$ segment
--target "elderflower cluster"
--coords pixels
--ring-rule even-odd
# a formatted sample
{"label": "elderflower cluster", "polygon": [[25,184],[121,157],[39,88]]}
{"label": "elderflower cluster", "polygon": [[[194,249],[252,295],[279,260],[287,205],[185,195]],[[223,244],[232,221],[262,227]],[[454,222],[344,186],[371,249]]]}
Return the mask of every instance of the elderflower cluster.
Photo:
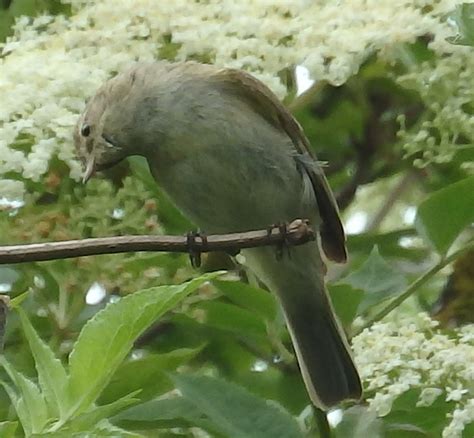
{"label": "elderflower cluster", "polygon": [[[405,87],[417,90],[426,108],[424,112],[418,128],[407,130],[404,125],[404,117],[400,118],[402,127],[399,134],[404,146],[405,151],[408,156],[420,156],[413,162],[417,166],[422,167],[431,162],[442,163],[451,161],[457,152],[469,156],[465,153],[474,150],[474,47],[447,46],[448,56],[438,58],[433,62],[427,62],[412,68],[410,72],[398,78],[399,83]],[[466,159],[462,165],[467,172],[474,173],[474,161]]]}
{"label": "elderflower cluster", "polygon": [[56,157],[68,165],[73,179],[79,176],[80,168],[74,157],[71,136],[72,128],[87,99],[103,81],[132,62],[162,58],[179,60],[194,59],[211,62],[217,65],[249,70],[266,83],[282,98],[287,90],[278,75],[286,66],[305,65],[314,79],[326,79],[334,84],[341,84],[357,72],[362,62],[375,53],[389,57],[391,52],[402,43],[414,41],[416,37],[430,33],[439,41],[453,32],[446,23],[446,16],[460,0],[342,0],[338,1],[308,0],[210,0],[197,2],[193,0],[156,1],[150,0],[104,0],[99,2],[83,0],[62,0],[72,4],[71,17],[45,15],[34,18],[22,17],[16,22],[13,35],[0,49],[0,197],[16,198],[21,196],[29,181],[39,181],[47,171],[51,160]]}
{"label": "elderflower cluster", "polygon": [[396,399],[408,391],[414,389],[419,391],[417,407],[430,406],[441,397],[452,405],[452,411],[448,415],[450,422],[443,432],[443,437],[448,438],[460,437],[466,425],[474,422],[474,388],[472,384],[474,380],[474,324],[464,326],[448,336],[437,328],[438,323],[422,312],[415,316],[403,316],[401,321],[378,322],[353,339],[353,347],[358,368],[365,385],[366,394],[374,394],[368,398],[369,407],[382,416],[388,415]]}

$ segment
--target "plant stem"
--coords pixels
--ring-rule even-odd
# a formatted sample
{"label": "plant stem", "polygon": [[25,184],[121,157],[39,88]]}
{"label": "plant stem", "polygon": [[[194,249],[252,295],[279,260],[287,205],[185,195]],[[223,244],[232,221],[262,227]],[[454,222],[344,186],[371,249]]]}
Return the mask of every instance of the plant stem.
{"label": "plant stem", "polygon": [[442,269],[467,251],[474,249],[474,242],[470,242],[465,246],[446,257],[442,258],[440,261],[424,274],[411,283],[406,290],[395,298],[381,310],[377,313],[351,336],[353,337],[361,333],[364,329],[368,328],[378,321],[382,319],[386,316],[414,293],[419,287],[423,285]]}
{"label": "plant stem", "polygon": [[327,417],[326,412],[316,407],[313,407],[313,411],[316,421],[318,428],[319,434],[321,438],[331,438],[332,435],[329,423],[327,419]]}

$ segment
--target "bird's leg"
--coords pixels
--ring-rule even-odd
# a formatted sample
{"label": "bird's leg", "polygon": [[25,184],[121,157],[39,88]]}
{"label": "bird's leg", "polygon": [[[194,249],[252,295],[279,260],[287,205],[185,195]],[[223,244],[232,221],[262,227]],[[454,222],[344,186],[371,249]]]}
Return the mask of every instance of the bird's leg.
{"label": "bird's leg", "polygon": [[[193,268],[199,268],[201,265],[201,253],[206,250],[207,246],[207,238],[206,234],[200,231],[191,231],[187,233],[187,240],[186,245],[188,249],[189,256],[191,264]],[[201,244],[199,249],[197,246],[196,241],[196,237],[199,237],[201,240]]]}

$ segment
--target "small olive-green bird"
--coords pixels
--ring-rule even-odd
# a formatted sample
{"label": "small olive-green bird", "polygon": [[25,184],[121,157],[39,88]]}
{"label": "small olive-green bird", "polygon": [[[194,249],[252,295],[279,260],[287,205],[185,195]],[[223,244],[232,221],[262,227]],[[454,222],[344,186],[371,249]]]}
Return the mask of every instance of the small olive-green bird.
{"label": "small olive-green bird", "polygon": [[305,384],[311,400],[316,406],[325,410],[347,399],[360,399],[362,388],[347,341],[334,313],[324,282],[325,268],[320,250],[332,261],[342,262],[346,260],[345,236],[335,201],[322,170],[310,150],[308,141],[298,123],[265,85],[246,72],[190,62],[182,63],[157,62],[140,64],[106,82],[89,102],[78,123],[74,136],[78,153],[85,164],[85,181],[97,170],[109,168],[128,156],[139,155],[146,157],[153,176],[177,207],[202,230],[209,234],[237,232],[266,228],[272,224],[289,222],[296,218],[308,218],[314,228],[319,230],[319,240],[291,249],[291,257],[276,258],[275,248],[267,247],[243,250],[247,266],[277,295],[283,310]]}

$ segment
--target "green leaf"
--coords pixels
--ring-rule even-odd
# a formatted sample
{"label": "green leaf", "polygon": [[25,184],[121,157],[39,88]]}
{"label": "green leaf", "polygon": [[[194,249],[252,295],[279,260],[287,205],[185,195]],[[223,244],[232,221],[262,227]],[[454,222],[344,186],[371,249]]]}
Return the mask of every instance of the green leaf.
{"label": "green leaf", "polygon": [[67,374],[62,364],[55,356],[52,350],[40,338],[28,319],[24,311],[20,307],[18,309],[23,329],[33,355],[41,389],[43,394],[50,409],[51,417],[62,418],[68,407],[67,404],[68,401],[66,389],[67,385]]}
{"label": "green leaf", "polygon": [[142,429],[180,427],[198,426],[208,430],[214,430],[215,428],[204,416],[201,410],[193,403],[183,397],[174,397],[151,400],[142,404],[130,408],[120,413],[112,419],[113,422],[131,429]]}
{"label": "green leaf", "polygon": [[145,357],[123,363],[117,371],[99,399],[99,403],[109,403],[117,399],[138,389],[142,389],[138,397],[141,400],[146,400],[168,391],[174,387],[167,373],[174,371],[178,367],[194,358],[202,349],[202,347],[193,349],[185,348],[162,354],[151,354]]}
{"label": "green leaf", "polygon": [[9,10],[12,16],[17,16],[26,15],[31,16],[35,15],[38,11],[36,6],[37,0],[14,0],[10,6]]}
{"label": "green leaf", "polygon": [[269,292],[264,290],[239,281],[232,281],[214,280],[213,282],[217,288],[233,302],[238,305],[254,312],[266,320],[272,321],[276,318],[278,306],[277,307],[276,299]]}
{"label": "green leaf", "polygon": [[173,379],[177,387],[185,397],[206,415],[225,436],[244,438],[279,438],[303,437],[295,419],[277,403],[259,398],[238,385],[219,379],[206,376],[188,375],[174,375]]}
{"label": "green leaf", "polygon": [[434,193],[418,207],[415,225],[418,231],[427,241],[431,243],[440,254],[445,254],[461,232],[474,221],[474,175],[448,186]]}
{"label": "green leaf", "polygon": [[205,282],[210,280],[221,274],[217,272],[205,275],[178,286],[161,286],[143,290],[127,296],[115,303],[109,305],[94,316],[83,328],[69,358],[70,368],[69,390],[71,399],[74,403],[73,411],[77,414],[82,412],[90,407],[108,383],[120,364],[132,348],[135,339],[158,318],[178,304],[184,298],[195,290]]}
{"label": "green leaf", "polygon": [[[19,372],[14,369],[4,357],[0,357],[0,363],[4,368],[20,394],[20,397],[13,396],[12,400],[26,434],[39,433],[43,430],[48,420],[47,406],[43,397],[39,389],[34,383]],[[7,390],[9,397],[13,392]],[[7,389],[7,386],[3,386]]]}
{"label": "green leaf", "polygon": [[3,438],[14,438],[16,435],[16,430],[18,426],[18,422],[1,422],[0,425],[0,436]]}
{"label": "green leaf", "polygon": [[25,431],[31,431],[31,423],[27,412],[24,408],[24,404],[20,404],[20,396],[12,386],[1,380],[0,383],[4,389],[10,399],[11,403],[15,409],[18,417]]}
{"label": "green leaf", "polygon": [[0,10],[0,42],[4,42],[7,36],[9,36],[12,32],[11,27],[14,21],[14,17],[10,14],[8,10]]}
{"label": "green leaf", "polygon": [[357,314],[357,311],[365,293],[361,289],[356,289],[347,284],[333,284],[328,286],[329,292],[334,309],[344,327],[349,327],[352,323]]}
{"label": "green leaf", "polygon": [[359,406],[355,406],[344,411],[343,419],[338,425],[335,430],[335,438],[345,438],[349,437],[354,438],[384,438],[385,436],[383,429],[383,423],[381,419],[378,419],[375,413],[370,411],[365,407]]}
{"label": "green leaf", "polygon": [[[396,430],[396,428],[400,429],[404,425],[410,424],[411,433],[418,431],[418,437],[421,431],[426,431],[426,436],[441,436],[443,430],[446,425],[446,417],[452,409],[452,403],[446,402],[445,397],[440,396],[429,406],[416,406],[420,396],[420,389],[411,389],[398,397],[394,402],[391,411],[384,419],[388,431],[392,428]],[[399,437],[393,431],[389,437]],[[406,436],[410,436],[406,430]]]}
{"label": "green leaf", "polygon": [[[70,433],[87,432],[91,430],[103,420],[111,417],[127,407],[138,402],[139,400],[133,397],[140,392],[135,390],[135,392],[127,395],[107,405],[96,406],[92,407],[90,411],[86,412],[69,422],[64,430]],[[59,430],[60,433],[63,430]]]}
{"label": "green leaf", "polygon": [[347,284],[351,286],[355,289],[359,289],[365,292],[364,298],[359,307],[358,313],[363,312],[372,306],[403,291],[406,287],[406,279],[400,272],[388,264],[382,257],[375,246],[370,255],[364,264],[357,270],[351,273],[351,274],[338,282],[341,284]]}
{"label": "green leaf", "polygon": [[202,312],[201,320],[208,326],[235,333],[240,336],[247,336],[253,338],[266,338],[267,334],[265,322],[255,314],[249,311],[234,305],[216,301],[202,301],[193,307]]}
{"label": "green leaf", "polygon": [[457,25],[458,29],[458,35],[454,37],[448,37],[447,40],[453,44],[459,45],[463,45],[474,46],[474,3],[464,3],[457,6],[453,17]]}
{"label": "green leaf", "polygon": [[411,260],[420,260],[426,257],[428,252],[425,248],[406,248],[401,245],[402,239],[417,237],[418,234],[415,228],[406,228],[385,233],[375,233],[371,232],[351,235],[348,236],[347,240],[348,250],[351,255],[357,252],[368,254],[376,245],[381,250],[386,257],[392,257],[403,258]]}

